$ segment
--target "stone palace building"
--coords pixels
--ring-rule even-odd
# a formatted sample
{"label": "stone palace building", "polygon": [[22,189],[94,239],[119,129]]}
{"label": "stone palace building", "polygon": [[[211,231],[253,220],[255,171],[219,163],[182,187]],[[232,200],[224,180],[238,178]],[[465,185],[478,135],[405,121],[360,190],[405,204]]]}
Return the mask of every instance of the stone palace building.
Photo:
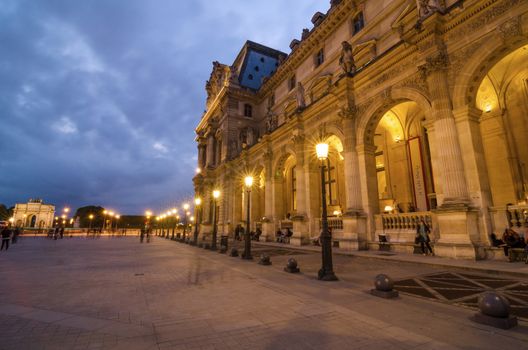
{"label": "stone palace building", "polygon": [[[256,177],[251,192],[251,229],[261,228],[265,239],[274,240],[276,230],[290,228],[293,232],[290,244],[306,244],[319,235],[321,222],[321,163],[315,155],[315,144],[322,141],[329,143],[330,153],[325,165],[326,199],[334,244],[346,249],[377,249],[380,236],[386,236],[392,250],[412,251],[417,222],[422,218],[431,225],[435,252],[440,256],[471,259],[491,258],[490,235],[494,231],[499,237],[507,226],[523,234],[528,224],[528,0],[334,0],[326,13],[316,12],[312,18],[313,28],[303,29],[300,38],[292,40],[289,55],[248,40],[232,64],[213,63],[213,70],[206,85],[207,95],[206,109],[196,129],[199,171],[194,179],[196,195],[202,198],[199,218],[201,235],[209,235],[216,212],[219,234],[232,234],[237,224],[245,225],[247,195],[243,179],[247,173]],[[217,201],[211,197],[214,188],[222,191]]]}

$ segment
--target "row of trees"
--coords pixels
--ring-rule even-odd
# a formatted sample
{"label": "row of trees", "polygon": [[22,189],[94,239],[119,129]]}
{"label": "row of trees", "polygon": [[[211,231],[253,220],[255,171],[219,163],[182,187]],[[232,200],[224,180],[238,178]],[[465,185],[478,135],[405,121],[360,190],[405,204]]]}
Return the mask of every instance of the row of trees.
{"label": "row of trees", "polygon": [[7,221],[13,215],[14,207],[7,208],[4,204],[0,204],[0,221]]}
{"label": "row of trees", "polygon": [[[106,220],[111,220],[115,228],[116,219],[109,216],[105,216],[103,213],[105,208],[98,206],[91,206],[93,205],[78,208],[73,216],[79,218],[80,227],[90,227],[90,226],[94,228],[103,226],[103,222],[106,217]],[[122,215],[118,221],[118,228],[141,228],[144,224],[146,220],[145,216],[126,215]],[[90,215],[93,215],[93,219],[90,219]]]}

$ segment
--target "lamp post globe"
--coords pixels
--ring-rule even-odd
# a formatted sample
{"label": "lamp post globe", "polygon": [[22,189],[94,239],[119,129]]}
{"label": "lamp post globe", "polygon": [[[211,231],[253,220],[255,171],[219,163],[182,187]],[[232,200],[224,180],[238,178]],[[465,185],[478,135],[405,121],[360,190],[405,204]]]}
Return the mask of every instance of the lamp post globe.
{"label": "lamp post globe", "polygon": [[213,194],[214,203],[213,220],[213,229],[211,246],[210,250],[216,250],[217,232],[217,210],[218,212],[217,205],[217,201],[221,194],[220,190],[213,190],[212,194]]}
{"label": "lamp post globe", "polygon": [[322,247],[322,266],[318,273],[318,279],[325,281],[336,281],[338,279],[333,270],[331,238],[331,234],[328,228],[326,194],[325,167],[325,163],[328,158],[328,144],[324,143],[320,143],[316,145],[316,153],[318,158],[321,162],[321,184],[322,206],[322,213],[321,217],[322,229],[321,235]]}
{"label": "lamp post globe", "polygon": [[251,247],[250,224],[250,199],[251,189],[253,184],[253,180],[254,180],[252,176],[246,176],[244,179],[244,183],[246,187],[247,199],[246,221],[245,244],[245,248],[243,253],[241,257],[244,259],[249,260],[253,259],[251,252]]}

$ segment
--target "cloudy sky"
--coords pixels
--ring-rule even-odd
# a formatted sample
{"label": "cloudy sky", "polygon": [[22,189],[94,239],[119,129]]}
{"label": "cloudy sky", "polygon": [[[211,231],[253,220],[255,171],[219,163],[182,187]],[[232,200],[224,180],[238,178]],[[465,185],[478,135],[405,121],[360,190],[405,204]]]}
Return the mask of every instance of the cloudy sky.
{"label": "cloudy sky", "polygon": [[209,77],[214,59],[230,65],[246,40],[252,40],[288,53],[290,40],[300,37],[302,28],[311,26],[310,19],[316,11],[327,12],[330,1],[305,0],[48,0],[0,0],[0,202],[9,206],[38,197],[59,207],[66,206],[100,205],[127,214],[141,213],[147,208],[164,209],[193,196],[192,182],[197,154],[193,131],[205,107],[205,82]]}

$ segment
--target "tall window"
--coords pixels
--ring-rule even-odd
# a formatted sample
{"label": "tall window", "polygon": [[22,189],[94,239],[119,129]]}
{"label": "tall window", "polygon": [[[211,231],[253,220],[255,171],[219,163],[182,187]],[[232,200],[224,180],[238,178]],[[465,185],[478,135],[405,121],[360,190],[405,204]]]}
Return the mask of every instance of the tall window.
{"label": "tall window", "polygon": [[296,168],[294,165],[291,170],[291,184],[292,192],[291,190],[292,196],[292,209],[294,212],[297,208],[297,204],[296,189]]}
{"label": "tall window", "polygon": [[247,117],[251,118],[252,116],[252,106],[249,104],[244,104],[244,116]]}
{"label": "tall window", "polygon": [[359,32],[364,26],[364,20],[363,13],[361,12],[354,17],[353,22],[353,34],[355,34]]}
{"label": "tall window", "polygon": [[326,200],[329,205],[337,205],[337,191],[336,170],[336,166],[331,165],[329,157],[327,160],[327,172],[325,180],[326,190]]}
{"label": "tall window", "polygon": [[316,54],[314,58],[315,67],[317,67],[321,65],[324,61],[324,50],[322,47]]}
{"label": "tall window", "polygon": [[288,86],[290,91],[294,89],[296,86],[296,76],[294,75],[289,79]]}

